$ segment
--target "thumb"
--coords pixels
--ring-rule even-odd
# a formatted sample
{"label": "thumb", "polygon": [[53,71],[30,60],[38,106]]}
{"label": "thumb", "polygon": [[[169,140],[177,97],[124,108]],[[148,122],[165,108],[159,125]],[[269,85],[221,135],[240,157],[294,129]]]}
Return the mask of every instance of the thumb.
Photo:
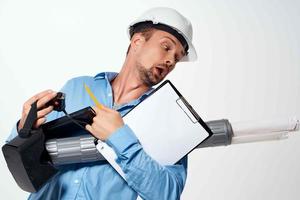
{"label": "thumb", "polygon": [[106,105],[101,104],[101,105],[100,109],[106,111],[110,111],[111,109],[110,108],[105,106]]}
{"label": "thumb", "polygon": [[93,106],[92,109],[97,113],[95,114],[99,114],[101,112],[105,111],[109,111],[110,109],[102,104],[99,106]]}

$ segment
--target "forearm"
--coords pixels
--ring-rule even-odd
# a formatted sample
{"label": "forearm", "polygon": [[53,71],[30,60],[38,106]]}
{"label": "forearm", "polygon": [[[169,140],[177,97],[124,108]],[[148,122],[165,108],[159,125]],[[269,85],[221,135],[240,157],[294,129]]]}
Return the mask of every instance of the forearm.
{"label": "forearm", "polygon": [[114,133],[107,141],[107,144],[111,146],[115,151],[118,157],[116,161],[120,166],[125,174],[126,180],[131,188],[132,187],[144,200],[153,199],[179,199],[185,183],[186,177],[186,166],[187,158],[185,158],[175,165],[163,166],[154,160],[145,152],[132,131],[129,127],[125,125]]}

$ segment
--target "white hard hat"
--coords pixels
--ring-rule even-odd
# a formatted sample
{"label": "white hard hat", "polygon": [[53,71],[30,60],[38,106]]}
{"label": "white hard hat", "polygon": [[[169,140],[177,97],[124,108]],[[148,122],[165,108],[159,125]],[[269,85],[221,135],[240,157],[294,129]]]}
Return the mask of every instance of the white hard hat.
{"label": "white hard hat", "polygon": [[[148,10],[142,14],[139,18],[130,24],[128,30],[129,37],[131,38],[131,32],[135,25],[140,24],[144,22],[152,22],[155,29],[155,25],[162,25],[166,27],[170,27],[173,31],[174,30],[172,34],[176,33],[174,36],[178,38],[177,36],[183,37],[184,41],[188,46],[187,55],[183,57],[180,61],[195,61],[197,58],[197,54],[195,49],[192,43],[193,31],[191,22],[177,11],[175,9],[164,7],[157,7]],[[182,42],[180,39],[179,37],[179,41]]]}

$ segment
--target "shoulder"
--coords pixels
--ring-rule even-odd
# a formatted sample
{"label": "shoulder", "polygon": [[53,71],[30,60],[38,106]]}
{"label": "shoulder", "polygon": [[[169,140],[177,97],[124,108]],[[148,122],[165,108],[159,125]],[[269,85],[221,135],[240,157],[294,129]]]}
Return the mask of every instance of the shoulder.
{"label": "shoulder", "polygon": [[95,76],[80,76],[74,77],[68,80],[65,84],[63,88],[63,89],[67,89],[67,90],[69,89],[76,88],[80,86],[80,87],[84,85],[82,84],[92,85],[97,79],[98,74]]}
{"label": "shoulder", "polygon": [[74,77],[68,80],[66,84],[79,84],[87,82],[91,82],[95,80],[93,79],[96,77],[92,76],[77,76],[79,77]]}
{"label": "shoulder", "polygon": [[63,86],[60,91],[64,93],[76,93],[79,89],[83,88],[84,84],[90,85],[93,81],[93,76],[80,76],[72,78],[67,81],[66,82]]}
{"label": "shoulder", "polygon": [[100,88],[107,87],[107,82],[113,79],[117,74],[116,72],[101,72],[94,76],[80,76],[69,79],[65,84],[61,90],[63,92],[73,92],[80,93],[80,89],[81,90],[85,88],[83,87],[85,84],[89,86],[93,91],[93,89],[97,90]]}
{"label": "shoulder", "polygon": [[66,84],[80,84],[84,83],[88,84],[92,84],[96,82],[108,80],[110,80],[118,74],[115,72],[102,72],[100,73],[99,73],[94,76],[80,76],[72,78],[66,82],[68,83]]}

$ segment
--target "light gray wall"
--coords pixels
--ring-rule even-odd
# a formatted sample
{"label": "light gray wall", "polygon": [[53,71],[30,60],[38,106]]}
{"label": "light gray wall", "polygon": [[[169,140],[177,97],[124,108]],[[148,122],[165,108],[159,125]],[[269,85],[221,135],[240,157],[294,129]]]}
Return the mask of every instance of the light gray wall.
{"label": "light gray wall", "polygon": [[[23,102],[35,93],[48,88],[59,90],[67,79],[80,75],[93,75],[102,71],[118,71],[124,59],[128,43],[126,29],[128,24],[146,9],[155,6],[168,6],[179,10],[192,21],[194,28],[194,42],[200,59],[194,64],[179,64],[175,70],[169,77],[198,112],[204,120],[226,118],[233,122],[237,121],[300,117],[300,41],[299,37],[300,5],[299,1],[289,0],[284,1],[274,0],[234,0],[228,1],[222,0],[148,1],[144,0],[126,1],[89,1],[59,0],[49,1],[31,0],[27,1],[15,0],[0,0],[0,80],[1,88],[0,109],[0,138],[2,146],[12,126],[20,116]],[[182,199],[191,200],[207,199],[212,200],[228,199],[233,200],[262,200],[266,199],[279,200],[284,199],[295,200],[300,198],[299,186],[300,182],[300,132],[283,141],[255,143],[197,150],[190,154],[188,177]],[[1,154],[0,159],[0,185],[1,195],[10,199],[24,199],[28,194],[19,189],[12,179]]]}

